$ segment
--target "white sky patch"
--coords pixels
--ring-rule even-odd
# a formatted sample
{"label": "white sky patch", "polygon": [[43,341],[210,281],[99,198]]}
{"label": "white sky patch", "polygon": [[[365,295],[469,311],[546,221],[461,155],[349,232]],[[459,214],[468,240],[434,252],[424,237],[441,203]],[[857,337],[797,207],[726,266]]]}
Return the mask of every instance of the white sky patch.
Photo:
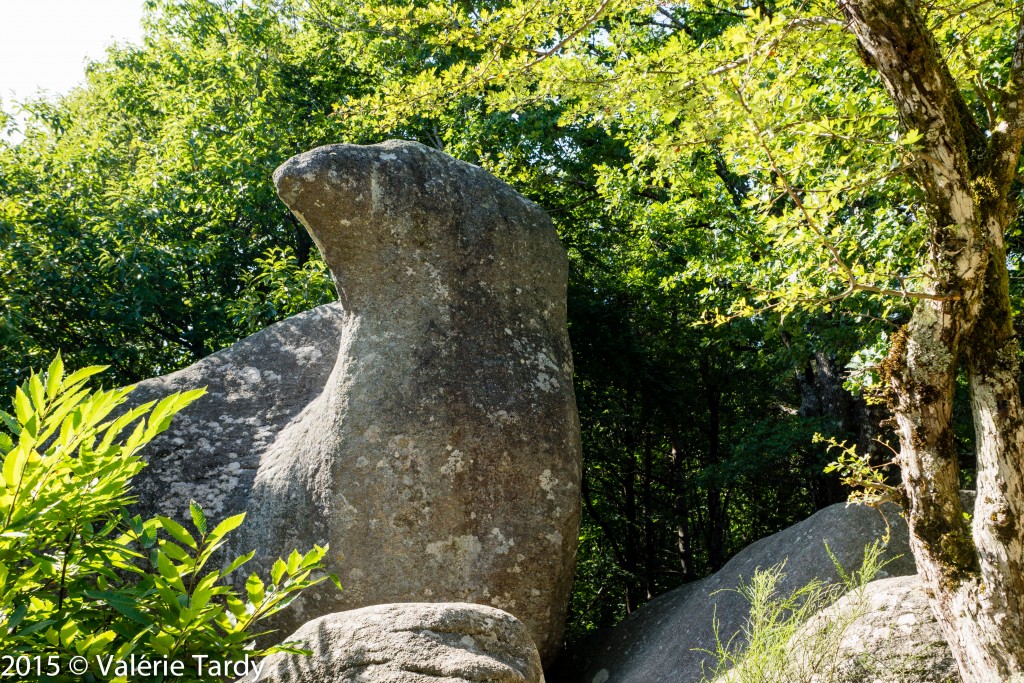
{"label": "white sky patch", "polygon": [[103,56],[105,47],[114,42],[141,42],[142,29],[140,23],[143,11],[143,0],[0,0],[0,98],[6,111],[11,112],[13,102],[37,95],[41,89],[51,95],[65,92],[84,81],[84,70],[87,58],[97,60]]}

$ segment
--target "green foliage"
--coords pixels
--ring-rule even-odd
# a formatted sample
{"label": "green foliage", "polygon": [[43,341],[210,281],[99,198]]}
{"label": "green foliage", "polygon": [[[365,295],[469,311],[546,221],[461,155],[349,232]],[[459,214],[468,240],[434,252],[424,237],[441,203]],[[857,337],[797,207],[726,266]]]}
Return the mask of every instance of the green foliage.
{"label": "green foliage", "polygon": [[885,389],[880,374],[882,364],[888,354],[890,346],[889,336],[883,331],[874,343],[861,349],[854,354],[847,365],[848,374],[844,386],[847,390],[862,395],[870,403],[881,403],[885,402],[884,393]]}
{"label": "green foliage", "polygon": [[102,680],[100,660],[142,657],[182,660],[188,672],[182,680],[198,680],[192,655],[204,654],[215,660],[241,659],[245,655],[258,657],[290,646],[250,650],[260,621],[286,607],[304,589],[328,578],[318,575],[327,548],[316,547],[304,554],[296,552],[275,564],[268,585],[254,573],[247,578],[243,594],[230,587],[229,578],[254,555],[249,553],[216,570],[209,565],[232,531],[243,522],[244,515],[229,517],[211,529],[202,508],[194,501],[188,505],[194,532],[166,516],[148,520],[128,514],[131,478],[145,465],[138,452],[169,425],[174,414],[202,395],[202,390],[180,393],[126,410],[121,407],[132,388],[90,391],[85,382],[104,368],[91,367],[66,375],[59,355],[43,375],[33,373],[15,392],[12,413],[0,412],[7,433],[0,432],[0,487],[0,642],[6,655],[58,656],[64,674],[55,680],[81,680],[68,673],[70,657],[81,656],[91,660],[90,675]]}
{"label": "green foliage", "polygon": [[[866,612],[868,606],[863,597],[863,590],[886,564],[882,559],[883,546],[875,543],[866,547],[860,569],[848,573],[829,550],[841,579],[838,584],[814,580],[788,593],[780,593],[780,585],[785,578],[784,563],[756,572],[749,582],[743,582],[736,591],[749,605],[749,615],[742,629],[724,642],[716,624],[715,662],[713,673],[705,682],[734,683],[824,683],[839,680],[840,648],[850,626]],[[834,604],[842,595],[849,595],[846,610],[831,613],[828,619],[814,619],[815,615]]]}
{"label": "green foliage", "polygon": [[844,485],[852,489],[849,498],[850,502],[877,507],[885,502],[901,502],[902,496],[899,486],[890,485],[891,477],[888,470],[896,465],[895,459],[878,464],[873,463],[869,454],[859,453],[855,445],[849,445],[845,442],[838,442],[834,437],[826,438],[816,433],[814,440],[819,443],[827,443],[830,450],[838,450],[838,457],[825,468],[825,473],[838,472]]}
{"label": "green foliage", "polygon": [[269,249],[262,257],[256,259],[257,271],[243,276],[244,288],[238,299],[229,303],[228,312],[232,317],[232,323],[239,332],[254,333],[281,319],[334,300],[335,292],[329,271],[322,259],[312,258],[300,265],[292,249],[286,247]]}
{"label": "green foliage", "polygon": [[[689,217],[702,211],[688,200],[695,195],[714,205],[723,196],[737,206],[732,215],[719,211],[700,242],[709,251],[668,276],[667,283],[696,280],[710,285],[712,320],[764,311],[830,310],[856,294],[857,301],[842,304],[849,309],[879,308],[890,314],[904,312],[913,297],[928,290],[930,278],[923,247],[926,232],[917,190],[906,173],[917,162],[918,130],[901,130],[898,116],[874,71],[863,62],[837,4],[828,2],[700,2],[672,7],[641,1],[563,0],[554,5],[511,2],[485,5],[379,0],[359,4],[362,24],[384,43],[413,41],[432,55],[419,70],[381,85],[345,110],[369,109],[386,127],[425,109],[450,112],[472,97],[493,111],[508,112],[558,102],[561,126],[596,127],[614,133],[630,151],[630,164],[600,168],[601,182],[616,184],[628,179],[648,190],[639,208]],[[923,10],[944,51],[958,84],[979,119],[995,125],[990,103],[1007,76],[1016,20],[1010,3],[961,4]]]}

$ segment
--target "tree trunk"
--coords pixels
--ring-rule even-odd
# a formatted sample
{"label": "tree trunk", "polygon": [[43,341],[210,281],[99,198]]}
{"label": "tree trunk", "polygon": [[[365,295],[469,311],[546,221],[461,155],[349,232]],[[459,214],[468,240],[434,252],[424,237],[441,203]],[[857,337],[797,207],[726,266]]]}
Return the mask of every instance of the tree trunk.
{"label": "tree trunk", "polygon": [[722,463],[721,440],[721,391],[714,379],[709,356],[704,356],[701,361],[701,372],[708,409],[708,421],[704,429],[708,444],[708,450],[705,466],[716,469],[706,481],[706,501],[708,514],[705,536],[708,554],[708,560],[711,571],[717,571],[725,564],[726,558],[725,538],[726,512],[723,502],[723,492],[719,483],[720,475],[716,468]]}
{"label": "tree trunk", "polygon": [[674,434],[670,437],[671,447],[670,455],[671,461],[671,469],[670,480],[673,486],[672,491],[675,501],[677,552],[683,583],[692,580],[695,576],[690,529],[690,511],[688,479],[683,471],[683,449],[678,435]]}
{"label": "tree trunk", "polygon": [[[932,604],[966,683],[1005,681],[1024,672],[1024,522],[1020,516],[1024,502],[1024,418],[1018,384],[1017,350],[1007,283],[1004,231],[1015,215],[1008,193],[1018,164],[1024,125],[1022,22],[1019,27],[1008,86],[999,94],[998,117],[985,132],[974,119],[913,0],[839,0],[866,61],[877,70],[897,106],[903,127],[922,133],[921,160],[914,171],[923,191],[930,225],[929,250],[933,297],[919,300],[908,325],[897,335],[883,368],[897,425],[912,547],[919,571],[932,592]],[[953,444],[952,407],[954,383],[961,367],[968,373],[977,442],[978,486],[975,516],[968,526],[959,499],[959,469]]]}
{"label": "tree trunk", "polygon": [[983,640],[975,644],[973,628],[961,634],[963,650],[971,657],[971,666],[978,669],[1014,673],[1024,673],[1024,502],[1024,417],[1019,386],[1018,345],[1013,326],[1004,248],[1001,239],[990,257],[983,300],[982,315],[976,326],[973,340],[966,350],[971,402],[977,445],[977,498],[974,511],[973,538],[979,560],[978,585],[968,587],[978,594],[967,596],[980,602],[984,608],[977,616],[965,614],[962,621],[978,619]]}
{"label": "tree trunk", "polygon": [[892,351],[891,379],[901,443],[901,461],[908,498],[912,548],[921,574],[933,591],[933,603],[965,682],[1002,681],[1024,671],[1024,535],[1020,521],[1024,496],[1024,419],[1018,382],[1017,345],[1012,326],[1004,255],[999,249],[990,256],[982,303],[969,342],[963,345],[963,356],[967,366],[977,443],[978,491],[972,526],[967,525],[958,500],[958,472],[951,431],[952,386],[957,365],[949,346],[934,341],[955,333],[954,315],[941,319],[929,314],[929,306],[919,305],[910,326]]}
{"label": "tree trunk", "polygon": [[625,597],[626,614],[630,614],[643,604],[640,567],[641,559],[637,539],[640,530],[636,490],[636,461],[639,439],[631,432],[625,439],[626,448],[623,471],[621,477],[621,492],[623,503],[621,512],[625,526],[623,545],[624,563],[622,567],[626,575]]}
{"label": "tree trunk", "polygon": [[287,216],[292,224],[295,241],[295,253],[297,262],[300,267],[304,266],[309,260],[313,244],[312,239],[306,229],[295,217],[293,213],[289,211]]}
{"label": "tree trunk", "polygon": [[657,595],[656,572],[657,539],[654,506],[654,453],[650,433],[644,436],[642,479],[643,531],[644,539],[644,563],[643,587],[645,594],[645,601],[649,601]]}

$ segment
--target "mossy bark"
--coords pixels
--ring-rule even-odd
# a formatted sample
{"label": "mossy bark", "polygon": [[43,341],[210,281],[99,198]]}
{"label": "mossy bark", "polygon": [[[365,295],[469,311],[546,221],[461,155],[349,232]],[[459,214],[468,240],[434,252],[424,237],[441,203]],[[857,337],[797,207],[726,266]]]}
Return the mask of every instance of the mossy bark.
{"label": "mossy bark", "polygon": [[[923,135],[916,175],[924,193],[929,224],[929,265],[937,298],[918,301],[909,325],[897,337],[884,368],[901,443],[900,458],[906,492],[911,544],[920,573],[931,590],[933,605],[966,683],[1005,680],[1024,671],[1024,526],[1019,519],[1024,507],[1024,418],[1018,382],[1017,343],[1013,332],[1003,236],[1015,213],[1008,191],[1019,160],[1022,135],[1022,31],[1020,27],[1009,81],[1000,98],[997,118],[986,132],[974,120],[913,0],[839,0],[866,60],[876,69],[898,108],[903,126]],[[956,375],[963,368],[968,372],[977,439],[978,493],[974,522],[967,523],[959,499],[959,471],[952,435],[952,397]]]}

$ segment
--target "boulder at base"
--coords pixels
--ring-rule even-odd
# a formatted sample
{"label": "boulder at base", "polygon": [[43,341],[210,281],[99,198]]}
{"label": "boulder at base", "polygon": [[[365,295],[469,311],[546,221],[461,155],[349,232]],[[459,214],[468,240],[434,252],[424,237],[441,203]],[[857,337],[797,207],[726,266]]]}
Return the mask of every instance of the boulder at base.
{"label": "boulder at base", "polygon": [[[778,584],[779,593],[789,593],[817,579],[832,583],[839,580],[836,568],[826,549],[826,545],[845,569],[857,569],[861,564],[866,546],[882,537],[886,530],[885,521],[878,511],[866,507],[838,504],[820,511],[802,522],[752,544],[736,555],[717,573],[705,579],[685,585],[655,599],[600,636],[592,646],[593,657],[582,679],[586,683],[649,683],[653,681],[672,681],[676,683],[696,683],[714,674],[715,659],[710,653],[716,649],[715,620],[723,640],[727,640],[741,629],[749,613],[749,605],[736,591],[743,581],[749,581],[757,569],[767,569],[785,561],[784,577]],[[883,559],[896,558],[885,566],[881,576],[903,576],[917,573],[909,548],[906,525],[895,508],[889,505],[885,511],[891,525],[891,538]]]}
{"label": "boulder at base", "polygon": [[[870,583],[861,590],[851,592],[810,620],[793,640],[789,661],[798,675],[793,679],[815,683],[959,683],[960,679],[956,664],[929,603],[928,596],[919,575],[881,579]],[[839,642],[833,645],[820,636],[824,624],[829,624]],[[829,644],[828,650],[808,647],[813,643]]]}
{"label": "boulder at base", "polygon": [[332,145],[291,158],[274,175],[280,195],[308,229],[331,269],[341,301],[303,314],[265,330],[178,373],[142,383],[137,400],[150,399],[170,391],[208,386],[211,393],[182,412],[148,451],[149,466],[137,479],[141,513],[182,517],[193,497],[216,519],[245,510],[248,518],[230,547],[236,555],[256,548],[255,567],[266,574],[276,557],[329,542],[328,569],[341,577],[343,593],[324,583],[296,600],[275,625],[286,633],[323,614],[371,605],[399,602],[470,602],[502,608],[524,621],[546,662],[558,652],[571,585],[580,514],[580,436],[572,384],[572,362],[566,327],[567,257],[545,212],[485,171],[416,143],[392,142],[372,146]]}
{"label": "boulder at base", "polygon": [[524,625],[506,612],[485,606],[461,603],[407,603],[376,606],[322,616],[304,625],[286,640],[296,641],[313,653],[309,656],[279,653],[265,659],[259,671],[259,681],[269,683],[463,683],[476,682],[499,683],[543,683],[539,654]]}

